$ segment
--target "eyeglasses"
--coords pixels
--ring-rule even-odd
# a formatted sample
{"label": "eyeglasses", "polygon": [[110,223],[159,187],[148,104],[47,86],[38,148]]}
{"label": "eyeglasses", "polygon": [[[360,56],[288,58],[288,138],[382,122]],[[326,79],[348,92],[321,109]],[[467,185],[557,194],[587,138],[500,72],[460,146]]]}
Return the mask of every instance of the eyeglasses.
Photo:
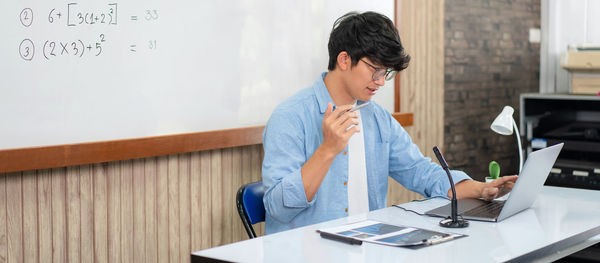
{"label": "eyeglasses", "polygon": [[392,80],[396,76],[397,72],[396,70],[381,68],[376,67],[367,62],[362,59],[360,60],[375,70],[371,78],[375,81],[379,80],[380,78],[385,77],[385,80]]}

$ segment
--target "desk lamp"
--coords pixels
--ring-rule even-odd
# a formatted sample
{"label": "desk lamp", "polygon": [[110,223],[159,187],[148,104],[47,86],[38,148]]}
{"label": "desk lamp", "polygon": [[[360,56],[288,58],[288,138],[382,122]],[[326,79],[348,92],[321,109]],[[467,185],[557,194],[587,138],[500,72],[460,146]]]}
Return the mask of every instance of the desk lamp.
{"label": "desk lamp", "polygon": [[500,114],[496,118],[491,125],[491,129],[495,132],[502,135],[512,135],[514,130],[516,134],[518,144],[519,160],[519,173],[520,173],[523,165],[523,161],[521,141],[519,131],[515,121],[512,117],[514,110],[511,106],[505,106]]}

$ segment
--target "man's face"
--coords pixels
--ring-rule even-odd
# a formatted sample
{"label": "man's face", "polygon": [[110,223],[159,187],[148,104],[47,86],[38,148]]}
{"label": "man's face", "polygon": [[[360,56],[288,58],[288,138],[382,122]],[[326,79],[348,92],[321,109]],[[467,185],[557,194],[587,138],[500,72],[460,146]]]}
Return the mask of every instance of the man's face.
{"label": "man's face", "polygon": [[349,72],[348,77],[346,84],[346,91],[355,99],[363,101],[367,101],[371,100],[372,96],[376,94],[379,88],[385,84],[385,77],[380,77],[376,80],[373,80],[373,75],[378,68],[383,68],[382,66],[374,64],[367,58],[361,58],[356,65],[352,66]]}

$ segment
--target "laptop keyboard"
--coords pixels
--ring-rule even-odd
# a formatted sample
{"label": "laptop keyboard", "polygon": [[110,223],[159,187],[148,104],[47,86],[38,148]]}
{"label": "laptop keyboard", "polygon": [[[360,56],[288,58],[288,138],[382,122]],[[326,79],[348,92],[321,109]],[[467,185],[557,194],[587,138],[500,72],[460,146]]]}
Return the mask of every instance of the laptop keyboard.
{"label": "laptop keyboard", "polygon": [[484,205],[479,206],[464,212],[462,215],[465,216],[477,217],[490,218],[494,218],[498,216],[504,205],[504,201],[494,201],[488,203]]}

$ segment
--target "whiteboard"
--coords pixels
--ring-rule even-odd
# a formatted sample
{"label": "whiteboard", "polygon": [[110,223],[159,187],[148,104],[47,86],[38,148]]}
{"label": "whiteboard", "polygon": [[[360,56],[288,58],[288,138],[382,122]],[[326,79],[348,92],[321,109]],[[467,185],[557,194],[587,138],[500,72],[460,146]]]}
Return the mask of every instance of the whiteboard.
{"label": "whiteboard", "polygon": [[[332,0],[290,1],[247,0],[227,1],[202,0],[146,1],[72,1],[43,0],[31,1],[3,0],[0,4],[1,39],[0,44],[0,67],[2,74],[0,90],[0,149],[18,148],[123,139],[264,125],[275,107],[286,98],[301,89],[311,86],[320,73],[327,70],[327,41],[334,19],[350,11],[377,11],[393,19],[394,4],[392,0],[352,1]],[[388,82],[374,100],[389,110],[393,110],[393,83]]]}

